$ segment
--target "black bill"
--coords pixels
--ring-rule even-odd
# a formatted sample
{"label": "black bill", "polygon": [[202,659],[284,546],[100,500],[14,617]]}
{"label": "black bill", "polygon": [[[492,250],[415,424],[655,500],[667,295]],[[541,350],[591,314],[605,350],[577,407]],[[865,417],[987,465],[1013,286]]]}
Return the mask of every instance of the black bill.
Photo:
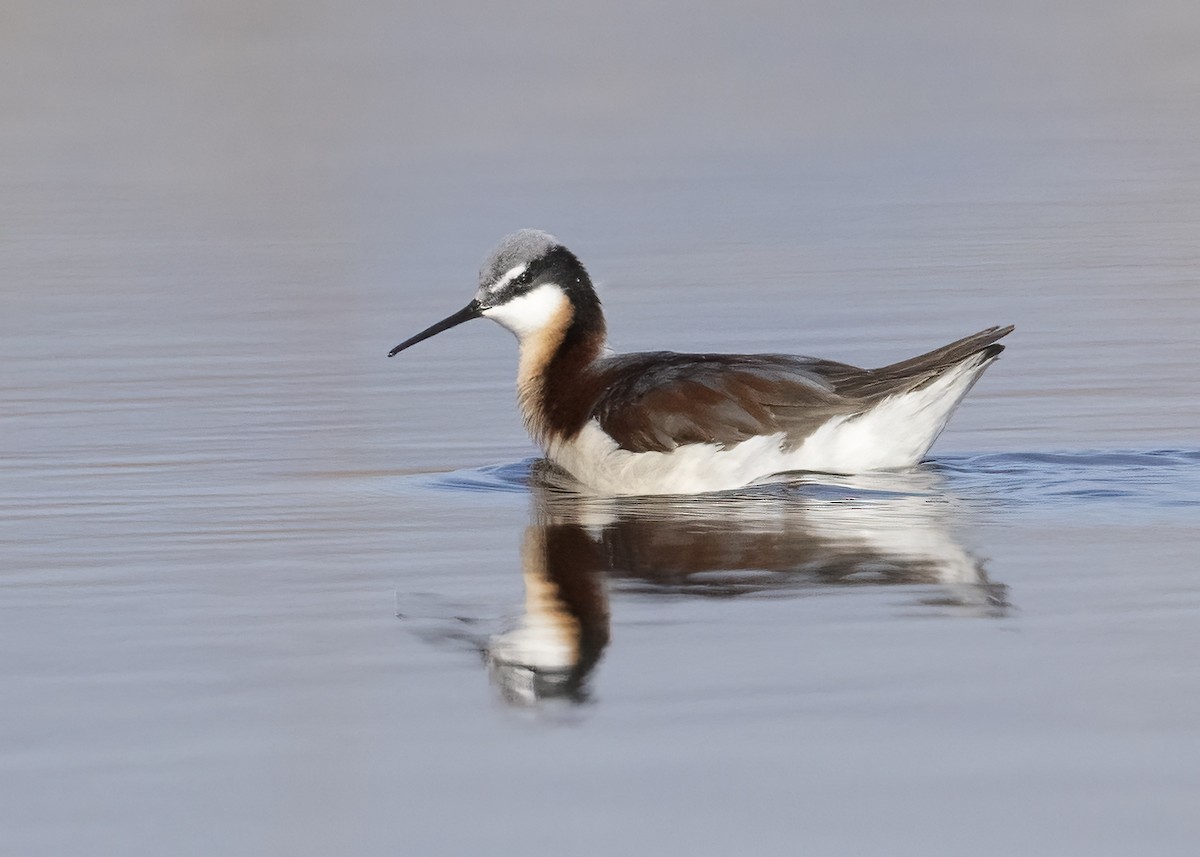
{"label": "black bill", "polygon": [[396,346],[390,351],[388,356],[391,357],[413,345],[451,328],[470,320],[480,317],[482,313],[482,308],[478,300],[472,300],[467,306],[450,316],[440,321]]}

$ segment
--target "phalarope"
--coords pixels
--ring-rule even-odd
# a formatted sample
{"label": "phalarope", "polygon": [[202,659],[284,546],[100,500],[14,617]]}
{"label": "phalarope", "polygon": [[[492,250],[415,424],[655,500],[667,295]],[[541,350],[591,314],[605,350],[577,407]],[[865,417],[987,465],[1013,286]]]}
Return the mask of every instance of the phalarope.
{"label": "phalarope", "polygon": [[581,261],[554,237],[538,230],[523,230],[508,236],[484,261],[476,294],[464,308],[394,347],[389,356],[477,316],[493,319],[515,334],[519,342],[518,399],[525,426],[548,458],[591,492],[608,495],[685,494],[733,489],[787,472],[806,471],[846,474],[913,466],[925,455],[966,393],[1005,347],[997,342],[1014,327],[992,327],[922,355],[877,369],[864,369],[824,359],[774,354],[608,353],[602,307]]}

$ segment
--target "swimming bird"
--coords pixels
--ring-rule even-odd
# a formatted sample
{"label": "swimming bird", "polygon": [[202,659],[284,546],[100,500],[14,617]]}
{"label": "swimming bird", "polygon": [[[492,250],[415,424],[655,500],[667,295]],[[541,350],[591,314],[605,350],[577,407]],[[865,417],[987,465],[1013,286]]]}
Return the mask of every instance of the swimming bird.
{"label": "swimming bird", "polygon": [[963,397],[1005,347],[997,342],[1014,327],[992,327],[920,356],[872,370],[828,360],[778,354],[690,354],[665,351],[614,355],[607,349],[605,318],[589,275],[577,257],[550,234],[529,228],[506,237],[483,263],[476,295],[464,308],[397,345],[389,356],[471,319],[488,317],[514,333],[519,343],[517,395],[526,428],[550,461],[572,476],[588,492],[606,495],[688,494],[733,489],[796,470],[845,474],[907,468],[921,461]]}

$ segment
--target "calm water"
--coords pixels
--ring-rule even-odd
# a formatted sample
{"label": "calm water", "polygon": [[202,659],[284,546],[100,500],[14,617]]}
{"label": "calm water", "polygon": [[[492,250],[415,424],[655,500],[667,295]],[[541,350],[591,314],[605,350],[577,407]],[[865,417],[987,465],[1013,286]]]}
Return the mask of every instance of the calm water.
{"label": "calm water", "polygon": [[[118,3],[54,14],[36,3],[10,3],[0,35],[0,819],[0,853],[41,854],[897,854],[1194,854],[1200,834],[1200,372],[1200,17],[1189,4],[972,13],[951,5],[860,14],[836,4],[699,15],[680,7],[417,7]],[[467,301],[481,257],[503,234],[525,225],[551,229],[579,253],[601,287],[615,347],[796,352],[878,366],[996,323],[1018,329],[919,470],[860,479],[809,479],[705,498],[604,501],[562,494],[535,458],[511,399],[516,347],[501,328],[478,321],[387,361],[389,347]]]}

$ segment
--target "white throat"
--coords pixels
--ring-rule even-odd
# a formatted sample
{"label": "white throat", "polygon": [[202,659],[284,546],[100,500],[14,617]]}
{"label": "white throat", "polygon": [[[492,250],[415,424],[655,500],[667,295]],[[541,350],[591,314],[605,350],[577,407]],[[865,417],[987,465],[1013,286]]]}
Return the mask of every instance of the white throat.
{"label": "white throat", "polygon": [[484,309],[482,315],[497,322],[515,334],[519,341],[523,342],[552,326],[561,325],[568,306],[568,297],[557,284],[544,284],[525,294],[512,299],[501,305]]}

